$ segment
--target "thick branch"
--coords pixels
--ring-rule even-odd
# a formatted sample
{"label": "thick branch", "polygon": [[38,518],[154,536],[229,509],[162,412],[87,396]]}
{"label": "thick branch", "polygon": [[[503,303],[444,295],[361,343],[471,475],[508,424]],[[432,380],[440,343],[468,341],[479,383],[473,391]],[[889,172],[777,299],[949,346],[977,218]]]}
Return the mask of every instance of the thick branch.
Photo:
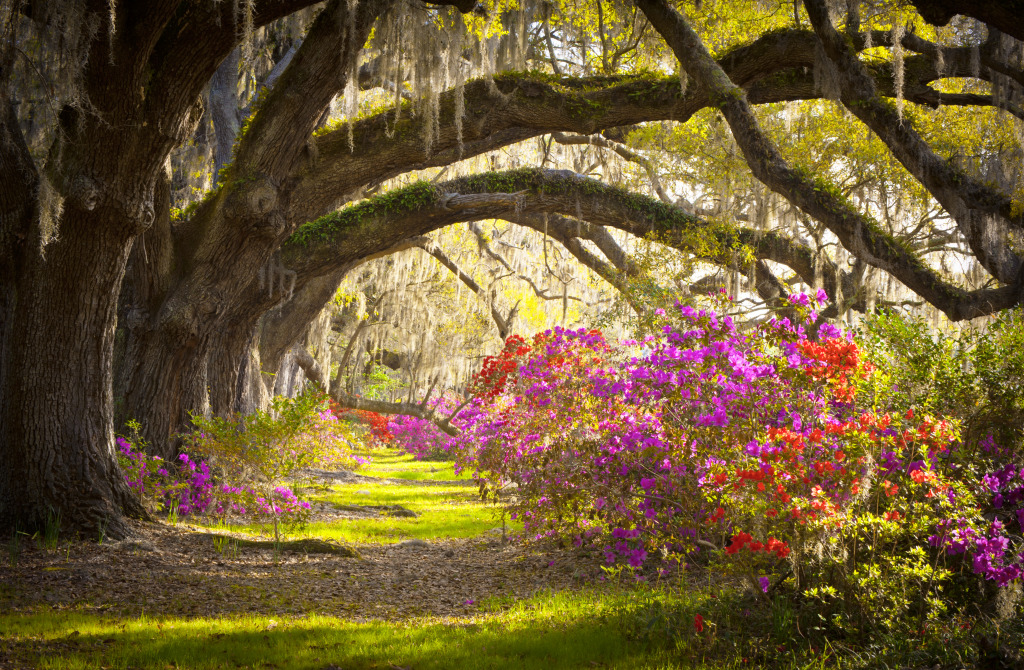
{"label": "thick branch", "polygon": [[246,133],[239,141],[234,169],[236,178],[261,175],[278,184],[295,167],[305,148],[305,143],[311,135],[332,98],[343,88],[352,71],[352,67],[377,17],[389,7],[393,0],[365,0],[357,5],[339,0],[332,0],[316,19],[299,49],[264,102],[254,116]]}
{"label": "thick branch", "polygon": [[1019,299],[1012,288],[969,292],[948,282],[919,258],[883,231],[875,221],[857,211],[849,202],[834,194],[829,185],[792,168],[763,132],[752,111],[746,95],[711,57],[703,43],[684,18],[661,0],[637,0],[638,4],[659,33],[665,38],[691,77],[709,88],[716,104],[720,106],[749,167],[757,178],[806,213],[826,225],[854,255],[891,274],[930,303],[944,311],[951,320],[971,318],[1016,305]]}
{"label": "thick branch", "polygon": [[1020,0],[911,0],[911,2],[925,20],[934,25],[944,25],[957,14],[967,15],[994,26],[1003,32],[1024,41],[1024,22],[1020,21],[1024,13],[1024,3]]}
{"label": "thick branch", "polygon": [[1015,282],[1021,269],[1021,260],[1006,241],[1009,228],[1024,228],[1024,213],[1015,211],[1010,197],[980,182],[934,152],[917,132],[909,119],[905,119],[878,95],[874,81],[855,53],[831,24],[825,4],[822,0],[804,0],[812,23],[843,84],[841,99],[845,107],[867,125],[889,148],[900,163],[924,185],[952,216],[983,267],[999,280],[1008,284]]}
{"label": "thick branch", "polygon": [[[563,220],[550,214],[578,217],[583,221],[565,220],[565,239],[578,236],[596,241],[613,262],[628,270],[628,261],[607,244],[598,226],[615,227],[700,256],[710,262],[731,267],[747,256],[788,265],[810,285],[821,279],[830,294],[836,294],[836,268],[822,258],[822,277],[816,276],[814,252],[778,233],[759,231],[700,219],[662,202],[562,170],[523,169],[468,177],[434,185],[420,183],[367,200],[301,228],[285,245],[282,252],[286,264],[298,272],[298,285],[386,242],[391,238],[425,233],[455,223],[499,218],[544,230],[542,214],[549,213],[548,234],[558,233]],[[844,277],[843,293],[852,296],[852,288]],[[772,282],[765,275],[759,281]]]}
{"label": "thick branch", "polygon": [[419,405],[407,402],[391,402],[375,400],[352,395],[345,393],[339,393],[335,400],[341,407],[374,412],[387,415],[400,415],[416,417],[431,422],[444,432],[452,436],[459,436],[459,431],[451,424],[449,419],[438,420],[432,411],[427,410]]}
{"label": "thick branch", "polygon": [[295,346],[292,349],[296,362],[304,372],[307,379],[311,381],[316,387],[322,391],[326,392],[327,388],[327,382],[323,371],[316,359],[302,346]]}
{"label": "thick branch", "polygon": [[[146,78],[142,84],[136,84],[132,92],[142,90],[141,119],[132,121],[130,125],[146,126],[145,139],[162,165],[163,159],[162,149],[168,151],[180,142],[177,120],[186,114],[223,61],[239,43],[240,32],[236,14],[238,3],[219,2],[211,3],[177,3],[175,8],[177,12],[164,28],[152,50],[140,52],[150,56],[139,70],[139,75]],[[292,13],[315,4],[319,0],[264,0],[253,4],[253,29],[257,29]],[[124,3],[128,7],[138,6],[137,12],[148,16],[150,3]],[[124,69],[124,60],[112,62],[117,72]]]}

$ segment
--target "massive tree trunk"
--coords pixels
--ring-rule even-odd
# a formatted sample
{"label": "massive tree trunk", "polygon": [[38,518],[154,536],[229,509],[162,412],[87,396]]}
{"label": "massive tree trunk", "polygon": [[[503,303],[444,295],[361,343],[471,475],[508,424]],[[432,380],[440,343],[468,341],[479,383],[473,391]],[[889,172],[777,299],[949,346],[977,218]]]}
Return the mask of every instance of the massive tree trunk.
{"label": "massive tree trunk", "polygon": [[[230,183],[193,226],[173,230],[166,220],[166,195],[157,188],[169,152],[189,139],[203,111],[197,101],[219,65],[238,43],[236,9],[231,3],[186,3],[179,0],[155,0],[145,3],[86,3],[82,23],[97,34],[60,34],[63,9],[40,13],[35,5],[11,13],[0,50],[0,528],[33,530],[59,519],[64,530],[125,535],[124,516],[145,516],[118,469],[113,440],[113,357],[119,293],[133,245],[142,250],[132,281],[133,302],[124,312],[126,367],[120,376],[126,415],[140,420],[150,433],[168,440],[185,411],[207,411],[208,348],[226,310],[289,231],[284,215],[291,171],[305,165],[306,142],[331,97],[340,90],[377,16],[391,5],[391,0],[330,1],[310,31],[311,48],[299,52],[281,78],[283,93],[269,95],[239,148]],[[58,103],[58,126],[41,181],[15,116],[12,63],[32,55],[16,53],[18,21],[37,21],[38,34],[80,52],[58,58],[62,86],[75,92]],[[310,0],[268,0],[253,8],[253,29],[313,4]],[[39,208],[46,192],[63,201],[54,236]],[[426,0],[472,10],[469,0]],[[152,235],[139,236],[155,223]]]}
{"label": "massive tree trunk", "polygon": [[130,491],[117,465],[113,439],[112,358],[118,291],[133,238],[124,226],[115,226],[102,219],[113,214],[107,208],[93,213],[71,205],[61,220],[59,237],[39,253],[29,255],[20,269],[14,289],[15,297],[5,348],[3,402],[0,411],[0,527],[31,530],[59,520],[61,526],[91,533],[103,529],[114,537],[127,532],[121,521],[123,515],[143,517],[145,513]]}
{"label": "massive tree trunk", "polygon": [[165,458],[173,458],[180,443],[179,436],[186,431],[192,413],[208,415],[209,401],[207,397],[207,356],[210,346],[208,337],[186,340],[168,337],[162,332],[144,327],[130,332],[119,388],[122,397],[124,418],[138,421],[151,452]]}
{"label": "massive tree trunk", "polygon": [[[0,265],[4,265],[0,312],[0,529],[35,530],[59,522],[63,531],[78,531],[95,538],[101,532],[114,537],[129,533],[124,516],[145,517],[145,512],[128,488],[116,461],[113,434],[112,366],[119,294],[129,255],[139,235],[152,225],[161,204],[157,187],[167,156],[190,135],[199,117],[195,100],[236,39],[230,6],[223,4],[184,5],[176,0],[158,0],[144,5],[118,5],[113,20],[119,29],[107,39],[71,34],[59,38],[83,46],[69,84],[79,94],[58,110],[58,128],[46,159],[45,180],[39,179],[18,125],[7,123],[12,104],[9,47],[18,41],[8,34],[0,64],[0,101],[5,115],[0,143]],[[260,8],[253,20],[261,26],[302,6],[302,0],[280,0]],[[93,14],[83,25],[104,25],[112,9],[88,7]],[[43,201],[64,203],[47,214]],[[170,368],[161,368],[152,383],[158,384]],[[21,206],[12,207],[22,181]],[[55,25],[39,25],[40,32],[59,30]],[[152,359],[143,365],[158,369]],[[30,11],[25,20],[38,20]]]}
{"label": "massive tree trunk", "polygon": [[248,382],[247,366],[254,353],[254,344],[258,342],[258,329],[240,327],[233,325],[224,329],[215,336],[215,341],[207,361],[209,380],[209,402],[211,414],[218,416],[228,416],[236,412],[242,411],[242,390]]}

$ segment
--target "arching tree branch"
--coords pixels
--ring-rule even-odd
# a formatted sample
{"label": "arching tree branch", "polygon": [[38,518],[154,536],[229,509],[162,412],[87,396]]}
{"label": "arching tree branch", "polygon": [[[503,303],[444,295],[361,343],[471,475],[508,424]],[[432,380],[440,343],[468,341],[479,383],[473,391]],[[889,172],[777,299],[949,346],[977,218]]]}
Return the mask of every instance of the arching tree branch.
{"label": "arching tree branch", "polygon": [[982,183],[935,153],[914,128],[911,120],[902,118],[898,111],[879,97],[874,81],[853,51],[832,25],[823,0],[804,0],[812,23],[842,84],[841,100],[844,106],[868,126],[889,148],[904,167],[916,177],[951,215],[983,267],[999,280],[1008,284],[1016,282],[1022,266],[1021,258],[1012,251],[1007,239],[1008,229],[1024,229],[1024,212],[1015,211],[1011,197]]}
{"label": "arching tree branch", "polygon": [[[665,120],[685,121],[711,103],[706,86],[694,80],[682,96],[677,78],[646,75],[576,78],[510,73],[496,76],[492,83],[478,80],[467,83],[464,89],[465,111],[460,138],[454,122],[455,93],[450,91],[440,96],[440,131],[428,152],[419,129],[424,120],[405,108],[396,126],[391,110],[356,122],[352,130],[355,146],[350,148],[347,124],[330,129],[315,137],[315,169],[298,168],[288,218],[296,223],[314,220],[337,206],[338,196],[414,169],[443,165],[539,135],[556,132],[590,135],[604,129]],[[767,34],[724,55],[718,63],[736,85],[745,90],[751,105],[821,97],[814,84],[815,35],[808,30],[783,30]],[[921,67],[907,67],[906,100],[927,105],[936,105],[936,92],[924,84],[937,78],[934,59],[920,54]],[[872,70],[880,91],[893,90],[890,70]],[[990,76],[987,67],[980,75],[983,80]],[[991,105],[991,100],[971,101]]]}
{"label": "arching tree branch", "polygon": [[[420,234],[455,223],[498,218],[544,230],[543,215],[548,214],[548,233],[560,241],[578,237],[595,241],[616,265],[630,271],[626,257],[602,240],[606,234],[599,226],[619,228],[698,255],[709,262],[729,267],[748,256],[750,262],[769,260],[791,267],[808,285],[820,281],[831,295],[839,293],[836,281],[842,282],[842,295],[851,296],[856,292],[850,273],[841,272],[826,258],[816,260],[814,251],[778,233],[707,221],[649,197],[635,194],[567,171],[524,169],[465,178],[434,185],[421,183],[362,202],[300,229],[283,248],[285,262],[296,269],[300,286],[311,277],[323,273],[373,244],[385,241],[388,235]],[[785,286],[768,275],[767,265],[758,270],[757,282],[775,288],[761,290],[765,300],[784,294]],[[581,221],[551,216],[559,214],[585,219]],[[390,202],[390,210],[381,206]]]}
{"label": "arching tree branch", "polygon": [[704,45],[685,19],[662,0],[636,0],[656,29],[667,41],[691,77],[708,87],[716,104],[720,106],[749,167],[757,178],[809,215],[825,224],[855,256],[888,272],[933,305],[943,310],[952,321],[971,318],[1009,307],[1020,302],[1015,287],[969,292],[948,282],[920,259],[884,232],[876,222],[859,212],[850,204],[832,193],[829,186],[791,167],[763,132],[752,111],[746,95],[711,57]]}

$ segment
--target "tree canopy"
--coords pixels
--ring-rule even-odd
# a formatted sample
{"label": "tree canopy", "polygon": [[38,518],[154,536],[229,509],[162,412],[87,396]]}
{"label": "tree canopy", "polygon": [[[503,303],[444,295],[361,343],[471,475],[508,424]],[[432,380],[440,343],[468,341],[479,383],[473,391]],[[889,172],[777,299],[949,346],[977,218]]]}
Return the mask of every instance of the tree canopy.
{"label": "tree canopy", "polygon": [[877,308],[916,310],[947,326],[1019,306],[1024,298],[1024,54],[1017,2],[879,1],[484,0],[374,0],[108,3],[66,0],[59,2],[0,2],[0,476],[0,525],[33,527],[56,509],[70,528],[120,531],[119,518],[144,514],[116,473],[114,424],[135,418],[153,447],[170,456],[192,416],[252,411],[305,376],[354,404],[365,403],[345,371],[378,365],[404,369],[406,411],[427,387],[465,385],[473,362],[523,326],[595,322],[629,329],[673,295],[724,287],[753,319],[785,306],[781,299],[801,287],[823,288],[831,298],[822,315],[850,321]]}

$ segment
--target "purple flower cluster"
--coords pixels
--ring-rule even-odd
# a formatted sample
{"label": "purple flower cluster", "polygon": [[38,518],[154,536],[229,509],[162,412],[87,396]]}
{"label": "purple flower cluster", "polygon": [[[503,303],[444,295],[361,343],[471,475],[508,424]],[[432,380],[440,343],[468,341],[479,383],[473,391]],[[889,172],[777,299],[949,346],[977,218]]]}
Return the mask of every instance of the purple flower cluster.
{"label": "purple flower cluster", "polygon": [[[926,539],[913,535],[927,509],[926,523],[938,527],[931,546],[968,554],[975,569],[1001,585],[1022,577],[1015,541],[1000,520],[979,531],[984,514],[973,491],[988,492],[993,508],[1016,528],[1024,520],[1022,472],[1004,464],[982,479],[954,460],[956,429],[949,421],[908,414],[894,417],[882,409],[857,407],[858,384],[871,370],[851,336],[828,324],[817,325],[815,309],[826,297],[819,295],[790,297],[802,320],[777,319],[743,331],[718,309],[678,305],[656,336],[611,346],[598,331],[555,328],[514,344],[515,357],[504,359],[500,386],[487,387],[459,414],[462,435],[449,443],[460,467],[469,468],[494,489],[515,488],[506,505],[530,538],[561,537],[578,546],[597,545],[609,560],[640,567],[654,550],[691,551],[731,536],[726,552],[744,560],[749,570],[772,571],[790,552],[789,542],[840,537],[841,528],[864,523],[884,524],[920,544]],[[907,509],[920,510],[914,525],[907,522]],[[768,576],[757,581],[764,591]]]}
{"label": "purple flower cluster", "polygon": [[223,483],[218,489],[218,494],[211,511],[221,518],[228,515],[247,516],[284,517],[303,514],[311,509],[310,503],[299,500],[292,490],[284,486],[275,487],[269,496],[250,487],[231,486]]}
{"label": "purple flower cluster", "polygon": [[[936,534],[929,537],[929,543],[935,547],[944,547],[949,555],[965,554],[969,557],[974,571],[1000,586],[1004,586],[1024,576],[1024,553],[1013,550],[1012,528],[1016,526],[1018,536],[1024,533],[1024,468],[1010,463],[1005,465],[981,477],[981,492],[989,495],[992,514],[998,515],[989,525],[986,533],[976,529],[967,518],[961,517],[940,521]],[[980,445],[985,453],[1001,453],[989,435]]]}
{"label": "purple flower cluster", "polygon": [[179,456],[180,463],[176,468],[156,456],[150,456],[141,451],[137,451],[127,439],[118,436],[117,445],[122,466],[129,486],[140,498],[153,501],[158,508],[173,512],[181,517],[214,514],[222,517],[229,514],[241,516],[291,516],[302,515],[310,509],[310,503],[299,500],[290,487],[276,486],[269,495],[247,486],[236,486],[214,483],[207,461],[194,461],[186,452]]}
{"label": "purple flower cluster", "polygon": [[[414,456],[418,460],[429,458],[441,458],[448,454],[451,438],[431,421],[412,416],[394,415],[388,419],[387,430],[392,437],[392,445]],[[428,406],[432,412],[441,417],[448,417],[458,406],[457,400],[448,396],[443,396],[430,400]]]}

